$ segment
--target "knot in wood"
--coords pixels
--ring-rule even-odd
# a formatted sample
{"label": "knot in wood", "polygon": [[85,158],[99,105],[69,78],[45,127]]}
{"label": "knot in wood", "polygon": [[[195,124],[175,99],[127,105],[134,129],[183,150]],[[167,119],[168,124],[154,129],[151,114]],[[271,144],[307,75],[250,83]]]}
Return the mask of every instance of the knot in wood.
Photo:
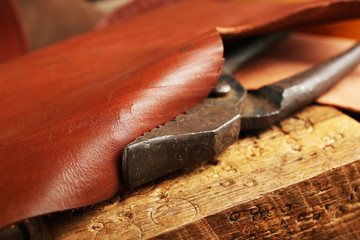
{"label": "knot in wood", "polygon": [[259,206],[255,206],[250,209],[250,213],[251,215],[255,215],[259,213],[260,213],[260,207]]}
{"label": "knot in wood", "polygon": [[98,222],[96,224],[95,222],[92,226],[92,229],[96,231],[99,231],[103,229],[104,227],[104,225],[102,223]]}
{"label": "knot in wood", "polygon": [[241,213],[240,215],[240,212],[234,212],[230,214],[230,220],[233,221],[238,221],[240,217]]}
{"label": "knot in wood", "polygon": [[286,204],[286,205],[282,207],[281,212],[284,214],[290,211],[291,209],[291,204]]}

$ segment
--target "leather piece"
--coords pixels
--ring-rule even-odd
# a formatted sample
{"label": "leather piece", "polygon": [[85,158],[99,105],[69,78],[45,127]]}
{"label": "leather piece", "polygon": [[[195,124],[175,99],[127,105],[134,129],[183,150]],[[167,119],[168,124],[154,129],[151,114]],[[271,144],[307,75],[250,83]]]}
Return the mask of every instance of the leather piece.
{"label": "leather piece", "polygon": [[303,27],[338,21],[345,19],[358,18],[359,8],[359,2],[355,1],[342,1],[332,0],[328,1],[320,0],[315,1],[303,2],[284,4],[279,4],[278,7],[272,7],[273,4],[269,3],[269,6],[264,5],[257,3],[251,3],[257,14],[244,12],[244,18],[235,25],[218,27],[217,30],[221,33],[223,38],[229,38],[242,37],[250,35],[261,34],[275,31],[279,29],[295,29],[298,27]]}
{"label": "leather piece", "polygon": [[358,1],[334,0],[321,0],[306,2],[295,2],[284,4],[277,4],[269,2],[252,2],[238,3],[234,1],[218,0],[209,1],[197,0],[134,0],[134,1],[116,10],[111,14],[103,18],[96,24],[96,28],[98,29],[122,22],[142,14],[145,15],[152,9],[156,16],[161,17],[161,10],[170,16],[175,16],[173,14],[181,13],[189,16],[199,14],[195,17],[200,21],[212,21],[214,25],[221,34],[223,38],[234,38],[271,32],[281,29],[293,29],[297,27],[308,27],[324,23],[335,22],[339,20],[355,18],[359,17],[359,13],[360,9]]}
{"label": "leather piece", "polygon": [[[0,227],[32,216],[86,205],[104,200],[123,190],[119,174],[118,160],[122,149],[137,136],[173,118],[200,103],[210,92],[217,80],[223,64],[221,38],[214,29],[182,46],[169,46],[165,48],[146,49],[146,43],[140,52],[136,40],[132,49],[127,48],[136,37],[126,38],[130,32],[114,33],[112,44],[102,45],[110,39],[106,34],[98,34],[90,42],[88,37],[77,38],[56,46],[29,54],[8,64],[0,65],[0,71],[3,77],[0,81],[1,108],[5,110],[0,113],[0,167],[1,171],[0,178]],[[185,35],[170,36],[186,39]],[[106,48],[94,48],[98,43]]]}
{"label": "leather piece", "polygon": [[355,20],[342,21],[331,24],[325,24],[306,27],[299,29],[302,32],[315,34],[324,35],[334,36],[348,38],[359,39],[360,41],[360,19],[353,19]]}
{"label": "leather piece", "polygon": [[19,17],[16,9],[16,5],[15,0],[1,0],[0,3],[0,63],[2,63],[11,60],[27,52],[27,46],[26,41]]}
{"label": "leather piece", "polygon": [[127,20],[136,16],[162,7],[169,6],[176,3],[180,1],[186,1],[184,0],[136,0],[128,3],[116,9],[110,14],[106,15],[106,16],[99,20],[95,26],[96,29],[100,29],[111,25],[117,23]]}
{"label": "leather piece", "polygon": [[[202,17],[206,14],[216,20],[217,29],[224,39],[229,39],[245,37],[251,35],[262,34],[274,31],[278,29],[298,29],[305,32],[328,35],[350,37],[360,39],[360,20],[337,21],[342,19],[358,17],[359,7],[359,2],[355,1],[333,1],[316,1],[274,5],[273,3],[261,3],[257,2],[240,5],[235,3],[230,4],[226,3],[217,2],[217,7],[213,6],[204,9],[205,13]],[[360,89],[353,86],[359,86],[356,80],[356,72],[354,74],[343,80],[331,91],[318,100],[319,103],[326,104],[348,109],[354,111],[360,111],[360,105],[357,99],[357,93]],[[164,5],[168,7],[180,0],[167,1],[165,0],[156,0],[152,6],[149,0],[137,0],[126,6],[115,11],[110,15],[104,18],[97,24],[97,28],[108,26],[135,17],[139,14]],[[250,76],[250,80],[246,81],[245,85],[250,84],[252,89],[258,88],[272,81],[280,80],[276,74],[268,79],[264,78],[259,71],[255,73],[260,77],[255,80]],[[334,45],[324,50],[322,55],[318,55],[319,59],[325,60],[327,56],[331,56],[338,47],[342,45],[341,40],[338,45],[333,49]],[[284,71],[284,75],[298,72],[312,66],[315,62],[320,63],[314,60],[303,64],[299,69],[294,68],[289,72]],[[195,5],[194,8],[200,8],[202,6],[183,1],[182,6],[190,5]],[[230,16],[234,16],[241,13],[241,18],[225,17],[220,15]],[[188,8],[176,7],[179,11],[184,12]],[[274,58],[271,67],[278,63]],[[256,11],[246,11],[245,9],[256,9]],[[195,9],[200,14],[204,13],[201,10]],[[238,6],[247,6],[240,10]],[[332,24],[322,24],[328,22],[336,22]],[[295,61],[296,56],[292,56],[292,61]],[[315,46],[309,46],[310,50]],[[281,63],[277,66],[283,66]],[[345,99],[344,96],[350,96]]]}
{"label": "leather piece", "polygon": [[[327,8],[322,4],[300,4],[288,5],[261,3],[249,3],[245,5],[220,1],[186,1],[148,12],[102,30],[80,36],[32,53],[0,67],[0,106],[3,110],[0,114],[0,193],[0,228],[28,217],[85,205],[107,199],[123,189],[118,172],[118,159],[124,146],[143,133],[200,103],[213,87],[220,73],[223,61],[221,39],[213,26],[226,26],[247,25],[241,31],[237,28],[222,28],[246,35],[274,30],[274,19],[281,15],[280,27],[290,27],[287,22],[296,25],[305,22],[294,13],[311,6],[312,20],[319,22]],[[352,17],[355,11],[360,16],[360,1],[340,1],[339,5],[329,4],[328,8],[341,7],[346,10],[340,17]],[[259,16],[263,17],[252,27],[251,23]],[[287,15],[283,17],[284,8]]]}
{"label": "leather piece", "polygon": [[[292,35],[287,39],[275,46],[246,67],[236,73],[235,77],[241,82],[244,87],[248,89],[256,89],[267,84],[270,84],[301,72],[315,65],[344,51],[352,46],[357,41],[333,37],[329,37],[297,33]],[[360,101],[359,97],[360,85],[360,64],[356,69],[327,92],[318,98],[317,102],[323,104],[340,106],[347,109],[355,110],[360,112]]]}

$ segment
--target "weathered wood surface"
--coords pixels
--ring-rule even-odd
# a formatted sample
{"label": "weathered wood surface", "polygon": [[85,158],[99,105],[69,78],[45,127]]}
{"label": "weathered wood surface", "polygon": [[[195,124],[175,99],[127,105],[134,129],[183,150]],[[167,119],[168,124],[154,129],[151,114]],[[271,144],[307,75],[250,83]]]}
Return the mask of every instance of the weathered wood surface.
{"label": "weathered wood surface", "polygon": [[360,124],[346,115],[330,107],[312,106],[305,110],[283,121],[270,129],[244,136],[219,157],[217,164],[209,164],[191,171],[182,172],[107,202],[72,211],[55,214],[37,219],[37,233],[46,239],[194,239],[360,239],[360,142]]}

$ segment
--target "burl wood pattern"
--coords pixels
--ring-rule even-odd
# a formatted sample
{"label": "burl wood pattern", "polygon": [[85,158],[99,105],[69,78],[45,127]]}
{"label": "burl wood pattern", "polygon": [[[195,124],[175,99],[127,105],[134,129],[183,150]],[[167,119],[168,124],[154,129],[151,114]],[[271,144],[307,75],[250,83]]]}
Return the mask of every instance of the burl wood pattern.
{"label": "burl wood pattern", "polygon": [[265,131],[252,133],[244,136],[219,157],[217,164],[208,164],[194,170],[188,170],[104,203],[76,210],[38,218],[38,233],[42,232],[43,239],[227,239],[353,239],[360,238],[360,181],[359,177],[360,167],[360,124],[349,117],[330,107],[312,106]]}

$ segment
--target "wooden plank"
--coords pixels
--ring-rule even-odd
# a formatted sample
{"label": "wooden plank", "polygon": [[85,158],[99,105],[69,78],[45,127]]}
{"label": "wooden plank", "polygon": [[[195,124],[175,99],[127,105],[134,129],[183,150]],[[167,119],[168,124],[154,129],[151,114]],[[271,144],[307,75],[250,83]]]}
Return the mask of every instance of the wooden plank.
{"label": "wooden plank", "polygon": [[189,239],[303,239],[311,238],[322,239],[335,238],[350,239],[359,238],[360,221],[360,148],[360,123],[330,107],[312,106],[265,131],[257,132],[244,136],[219,157],[217,164],[207,164],[201,167],[175,174],[158,182],[103,203],[36,219],[37,233],[41,232],[43,239]]}

